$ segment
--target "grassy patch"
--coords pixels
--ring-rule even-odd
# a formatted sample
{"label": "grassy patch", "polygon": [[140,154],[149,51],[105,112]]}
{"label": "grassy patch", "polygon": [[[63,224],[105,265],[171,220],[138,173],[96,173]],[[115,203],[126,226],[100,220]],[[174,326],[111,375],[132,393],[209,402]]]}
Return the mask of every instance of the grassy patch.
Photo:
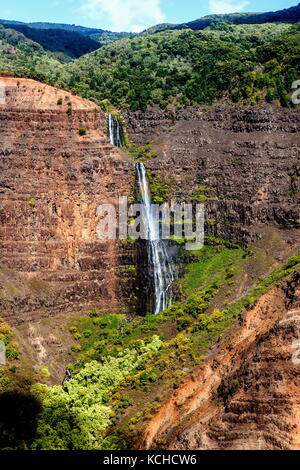
{"label": "grassy patch", "polygon": [[235,276],[240,270],[246,256],[246,252],[241,248],[235,249],[231,249],[224,247],[205,246],[200,252],[192,253],[191,256],[196,260],[188,265],[185,276],[182,280],[181,285],[184,293],[189,294],[200,286],[206,287],[213,282],[218,282],[221,286],[229,279]]}

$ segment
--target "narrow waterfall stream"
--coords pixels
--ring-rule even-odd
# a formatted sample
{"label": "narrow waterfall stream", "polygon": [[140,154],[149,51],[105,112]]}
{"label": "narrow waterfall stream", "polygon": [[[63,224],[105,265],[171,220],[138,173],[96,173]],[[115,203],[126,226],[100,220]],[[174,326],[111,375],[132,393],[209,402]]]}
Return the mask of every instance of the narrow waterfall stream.
{"label": "narrow waterfall stream", "polygon": [[169,257],[165,240],[161,239],[159,227],[157,231],[157,225],[153,216],[151,201],[151,196],[149,184],[146,173],[146,169],[142,163],[137,163],[136,168],[138,185],[142,203],[145,207],[145,224],[147,235],[146,245],[147,247],[148,265],[153,286],[152,313],[157,314],[165,309],[172,304],[172,284],[175,279],[175,269],[172,261]]}
{"label": "narrow waterfall stream", "polygon": [[123,147],[124,145],[124,136],[122,128],[122,126],[119,121],[117,117],[114,116],[110,113],[108,116],[108,133],[110,141],[111,144],[118,147]]}
{"label": "narrow waterfall stream", "polygon": [[[136,169],[137,179],[141,202],[144,206],[144,223],[146,235],[144,242],[146,247],[146,256],[145,253],[145,248],[143,248],[143,258],[142,267],[144,278],[143,283],[146,292],[147,300],[143,306],[143,310],[146,304],[152,313],[157,314],[170,306],[172,302],[172,288],[173,282],[177,277],[176,273],[177,271],[176,267],[168,253],[168,245],[167,241],[162,239],[160,232],[159,225],[155,219],[153,213],[151,201],[151,193],[145,167],[142,163],[136,163]],[[118,147],[123,147],[125,143],[123,128],[118,118],[110,113],[108,116],[108,134],[111,144]],[[144,280],[147,280],[146,284]]]}

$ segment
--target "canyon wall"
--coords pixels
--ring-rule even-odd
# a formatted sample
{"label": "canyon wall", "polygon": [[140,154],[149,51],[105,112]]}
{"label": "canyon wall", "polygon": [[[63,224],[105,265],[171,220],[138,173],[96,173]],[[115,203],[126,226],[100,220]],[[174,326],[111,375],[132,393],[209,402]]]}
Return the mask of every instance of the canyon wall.
{"label": "canyon wall", "polygon": [[[140,148],[153,180],[167,185],[169,197],[188,202],[192,200],[205,203],[206,214],[206,234],[248,246],[252,242],[269,244],[273,256],[283,241],[287,239],[286,257],[299,250],[300,234],[300,172],[299,135],[300,121],[298,109],[284,109],[273,106],[243,108],[223,106],[215,108],[189,108],[177,114],[153,109],[143,113],[128,113],[126,119],[129,136]],[[272,449],[299,449],[300,442],[299,347],[299,318],[300,274],[298,272],[280,286],[262,297],[255,307],[244,314],[234,331],[222,338],[209,354],[207,359],[190,375],[150,422],[140,443],[140,448],[185,450]],[[277,229],[278,240],[268,241],[268,230]],[[150,143],[151,152],[146,152],[142,147]]]}
{"label": "canyon wall", "polygon": [[128,196],[134,178],[133,165],[122,152],[110,145],[106,132],[106,117],[95,104],[64,91],[28,79],[2,78],[0,83],[5,85],[5,103],[0,104],[0,265],[0,314],[11,324],[18,324],[64,312],[86,312],[93,308],[109,312],[123,310],[120,279],[123,261],[127,263],[126,252],[115,242],[100,241],[95,230],[100,219],[96,215],[98,205],[104,203],[117,203],[119,195]]}
{"label": "canyon wall", "polygon": [[136,112],[126,114],[126,123],[130,139],[139,147],[151,143],[152,158],[145,160],[145,165],[157,177],[163,177],[169,186],[169,195],[179,200],[204,202],[206,210],[206,234],[224,238],[234,242],[248,243],[259,235],[259,229],[263,224],[272,225],[286,229],[300,227],[300,168],[299,141],[300,118],[298,109],[285,109],[272,106],[242,108],[225,106],[189,108],[177,113],[164,113],[156,109],[149,110],[145,113]]}

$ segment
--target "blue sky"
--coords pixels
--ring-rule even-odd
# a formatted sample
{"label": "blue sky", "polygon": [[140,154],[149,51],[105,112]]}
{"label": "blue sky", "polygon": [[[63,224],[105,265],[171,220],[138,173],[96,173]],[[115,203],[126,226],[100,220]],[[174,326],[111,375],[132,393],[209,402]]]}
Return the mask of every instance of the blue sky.
{"label": "blue sky", "polygon": [[41,0],[11,0],[7,2],[1,2],[0,9],[0,18],[29,22],[38,21],[78,24],[91,27],[95,27],[117,31],[140,31],[150,26],[163,22],[179,23],[192,20],[211,13],[224,13],[240,11],[272,11],[297,5],[297,0],[190,0]]}

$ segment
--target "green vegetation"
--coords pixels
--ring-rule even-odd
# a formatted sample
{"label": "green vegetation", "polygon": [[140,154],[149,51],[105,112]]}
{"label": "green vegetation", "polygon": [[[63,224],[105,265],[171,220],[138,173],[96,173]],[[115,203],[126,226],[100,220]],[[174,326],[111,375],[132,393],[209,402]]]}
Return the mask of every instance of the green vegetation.
{"label": "green vegetation", "polygon": [[[87,52],[85,48],[96,48],[115,41],[127,38],[132,38],[137,35],[133,33],[104,31],[106,30],[91,28],[75,25],[52,23],[37,22],[33,23],[16,22],[4,20],[0,20],[0,22],[7,28],[11,28],[21,32],[35,41],[43,44],[46,50],[49,49],[58,52],[58,49],[64,46],[67,50],[68,55],[75,52],[81,55]],[[71,44],[72,39],[77,42],[77,45]]]}
{"label": "green vegetation", "polygon": [[238,272],[247,254],[242,248],[232,249],[221,247],[205,246],[198,255],[192,254],[188,256],[194,257],[194,261],[189,264],[188,263],[187,271],[182,281],[182,287],[184,292],[189,293],[193,292],[199,285],[206,286],[213,281],[217,282],[223,285],[225,281],[235,276]]}
{"label": "green vegetation", "polygon": [[36,206],[36,200],[32,197],[30,197],[28,203],[31,209],[34,209]]}
{"label": "green vegetation", "polygon": [[148,176],[150,185],[150,190],[153,204],[161,204],[168,201],[169,197],[169,190],[172,186],[172,178],[166,178],[165,176],[148,172]]}
{"label": "green vegetation", "polygon": [[31,78],[49,83],[54,85],[59,75],[59,69],[64,66],[48,52],[43,49],[41,45],[27,38],[21,33],[11,29],[6,29],[0,24],[0,70],[2,70],[5,75],[9,73],[12,75]]}
{"label": "green vegetation", "polygon": [[61,30],[59,29],[40,29],[32,28],[21,24],[5,24],[5,27],[23,34],[27,38],[40,45],[46,51],[50,51],[53,55],[56,58],[63,61],[67,61],[73,58],[78,58],[83,55],[93,51],[99,48],[99,43],[89,37],[84,36],[75,32]]}
{"label": "green vegetation", "polygon": [[2,392],[7,389],[11,382],[12,375],[16,372],[17,368],[16,364],[12,364],[13,361],[18,361],[20,357],[20,352],[16,349],[12,339],[12,332],[8,325],[0,318],[0,341],[3,342],[6,348],[6,355],[7,365],[1,366],[0,373],[0,391]]}
{"label": "green vegetation", "polygon": [[217,199],[215,195],[213,190],[204,186],[199,186],[196,190],[194,195],[192,196],[192,200],[199,203],[203,203],[207,201],[217,200],[215,199]]}
{"label": "green vegetation", "polygon": [[[40,383],[32,387],[32,394],[43,403],[43,409],[39,416],[37,426],[37,436],[32,446],[34,450],[99,449],[108,446],[104,430],[110,425],[115,414],[113,403],[110,403],[113,395],[117,393],[120,383],[126,380],[128,376],[142,367],[144,363],[153,359],[157,354],[162,345],[162,341],[155,335],[146,342],[141,341],[134,346],[102,359],[101,363],[94,361],[87,363],[73,379],[62,386],[49,387]],[[131,401],[124,396],[119,402],[117,408],[125,409],[130,405]],[[155,380],[154,375],[144,372],[141,379],[144,383]]]}
{"label": "green vegetation", "polygon": [[289,259],[289,261],[279,268],[274,271],[268,276],[263,279],[254,287],[249,290],[246,295],[239,299],[233,303],[226,309],[226,313],[233,318],[235,318],[246,309],[255,304],[259,298],[271,289],[277,285],[282,279],[286,277],[300,267],[300,255],[297,255]]}
{"label": "green vegetation", "polygon": [[212,103],[228,92],[232,101],[250,104],[254,104],[268,97],[270,101],[270,93],[285,106],[289,104],[288,95],[291,91],[291,84],[299,75],[299,26],[267,24],[251,26],[234,26],[228,31],[209,28],[200,32],[186,30],[182,31],[168,31],[138,38],[116,42],[84,57],[65,67],[62,77],[64,86],[74,91],[98,102],[108,97],[113,105],[122,108],[134,110],[145,109],[148,104],[156,104],[164,108],[171,103],[180,106],[201,103]]}
{"label": "green vegetation", "polygon": [[144,161],[150,159],[154,158],[158,155],[156,153],[152,151],[152,145],[149,143],[144,146],[139,146],[135,144],[130,144],[127,149],[131,156],[136,160]]}
{"label": "green vegetation", "polygon": [[[232,296],[232,288],[246,264],[250,253],[238,246],[213,237],[206,237],[207,245],[199,252],[185,253],[186,269],[184,275],[176,284],[177,301],[163,313],[141,317],[112,314],[95,310],[68,325],[71,341],[69,345],[71,379],[53,387],[41,383],[31,386],[31,397],[19,397],[22,405],[29,402],[37,414],[30,424],[31,433],[16,439],[8,415],[4,424],[11,430],[0,438],[0,447],[41,450],[122,449],[132,446],[147,420],[156,413],[167,393],[179,386],[182,379],[205,359],[209,349],[223,333],[229,330],[246,310],[255,305],[259,298],[300,266],[300,254],[264,278],[237,299]],[[144,110],[149,105],[177,108],[197,104],[210,104],[225,97],[229,102],[253,105],[265,101],[291,107],[289,95],[292,82],[299,77],[299,25],[267,24],[237,26],[209,19],[209,27],[178,30],[147,34],[113,43],[68,64],[61,64],[71,52],[68,40],[60,51],[61,41],[67,35],[50,32],[28,31],[25,26],[6,28],[0,26],[0,68],[17,76],[31,77],[69,90],[99,103],[103,109],[121,120],[120,113],[113,111],[115,106],[123,109]],[[14,363],[20,356],[12,341],[12,333],[7,325],[0,319],[0,341],[5,342],[8,364],[0,369],[0,403],[14,402],[14,397],[8,393],[19,367]],[[169,199],[173,180],[154,174],[148,174],[153,203],[162,203]],[[131,145],[128,150],[135,159],[148,159],[156,156],[151,143],[141,147]],[[217,199],[211,188],[199,186],[191,198],[200,203]],[[237,391],[237,383],[217,389],[218,396],[224,399]],[[44,364],[36,371],[40,381],[47,382],[50,378],[49,370]],[[291,196],[297,191],[298,173],[291,175]],[[112,38],[108,32],[93,31],[98,40],[106,33],[108,43]],[[28,200],[29,209],[35,210],[36,202],[32,196]],[[66,114],[72,116],[72,104],[68,101]],[[136,266],[127,266],[127,275],[135,272]],[[83,137],[87,131],[80,126],[77,133]],[[72,49],[73,58],[82,53]],[[209,225],[217,224],[215,220],[208,220]],[[63,100],[59,97],[57,104],[62,106]],[[129,238],[123,243],[136,243]]]}
{"label": "green vegetation", "polygon": [[152,33],[169,29],[186,29],[201,30],[210,26],[214,28],[225,30],[225,31],[230,29],[231,25],[246,24],[258,24],[276,22],[296,23],[300,18],[300,5],[290,8],[273,12],[259,13],[236,13],[207,15],[204,17],[187,23],[179,24],[172,24],[166,23],[157,25],[148,29],[147,32]]}
{"label": "green vegetation", "polygon": [[101,44],[97,47],[102,46],[124,39],[131,39],[137,36],[137,35],[133,33],[121,32],[117,32],[103,31],[100,33],[98,33],[90,35],[90,38],[99,43]]}
{"label": "green vegetation", "polygon": [[[300,255],[296,256],[261,280],[240,298],[228,303],[224,309],[214,309],[212,304],[221,291],[225,291],[238,276],[249,253],[238,247],[210,237],[210,246],[205,246],[202,251],[188,254],[190,264],[178,287],[181,292],[181,301],[176,302],[166,311],[154,316],[136,317],[130,320],[124,315],[107,314],[94,310],[87,316],[73,321],[68,328],[74,339],[73,362],[69,367],[73,378],[60,386],[50,387],[44,384],[37,384],[31,387],[31,397],[40,407],[36,417],[36,431],[34,437],[20,443],[10,444],[11,448],[52,449],[119,449],[132,448],[133,443],[139,436],[145,424],[158,410],[167,394],[173,388],[177,388],[183,378],[206,358],[207,351],[223,333],[232,327],[243,312],[254,305],[259,298],[295,270],[300,268]],[[234,383],[228,387],[217,391],[218,396],[225,398],[237,390]],[[45,381],[49,377],[48,368],[44,367],[39,371]],[[9,386],[7,375],[0,371],[4,387]],[[7,327],[2,332],[7,335]]]}
{"label": "green vegetation", "polygon": [[95,101],[100,104],[104,102],[122,109],[143,110],[150,104],[165,108],[171,104],[177,107],[196,104],[209,104],[224,97],[231,102],[252,105],[265,101],[275,101],[284,106],[290,106],[291,83],[299,77],[299,25],[279,24],[261,24],[259,25],[241,25],[226,27],[215,25],[201,31],[183,30],[167,31],[114,42],[65,65],[56,60],[38,44],[16,31],[0,27],[0,37],[3,41],[0,50],[0,69],[10,71],[19,76],[31,77],[68,90]]}
{"label": "green vegetation", "polygon": [[80,127],[78,131],[79,135],[82,136],[86,135],[87,133],[87,132],[86,128],[82,127]]}

